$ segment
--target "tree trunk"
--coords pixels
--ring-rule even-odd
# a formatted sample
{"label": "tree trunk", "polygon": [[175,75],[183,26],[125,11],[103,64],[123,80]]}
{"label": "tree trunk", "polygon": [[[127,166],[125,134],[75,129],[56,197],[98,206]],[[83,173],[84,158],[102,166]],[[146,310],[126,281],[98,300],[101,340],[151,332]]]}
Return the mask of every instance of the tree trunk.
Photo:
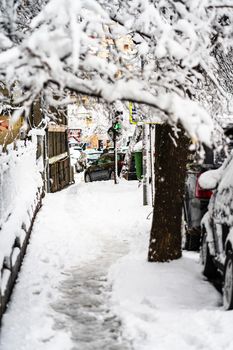
{"label": "tree trunk", "polygon": [[189,140],[185,135],[182,127],[180,126],[179,138],[175,138],[171,125],[165,124],[162,125],[156,125],[155,156],[155,192],[153,217],[148,256],[148,261],[153,262],[163,262],[180,258],[181,256],[181,229],[182,207],[182,203],[184,192],[185,179]]}

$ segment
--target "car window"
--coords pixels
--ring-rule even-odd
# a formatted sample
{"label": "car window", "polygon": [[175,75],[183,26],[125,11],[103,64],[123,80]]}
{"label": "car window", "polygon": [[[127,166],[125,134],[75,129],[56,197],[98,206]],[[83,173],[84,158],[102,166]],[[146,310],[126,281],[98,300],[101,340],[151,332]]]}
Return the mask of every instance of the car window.
{"label": "car window", "polygon": [[100,165],[105,163],[105,158],[100,158],[98,161],[99,166]]}
{"label": "car window", "polygon": [[98,164],[105,164],[110,163],[114,160],[110,158],[112,157],[106,156],[102,156],[104,157],[100,157],[98,161]]}
{"label": "car window", "polygon": [[[102,164],[113,163],[114,161],[114,154],[112,153],[110,154],[100,156],[99,161],[98,159],[98,164]],[[117,157],[118,161],[123,160],[125,155],[126,154],[120,154],[118,153]]]}
{"label": "car window", "polygon": [[106,158],[105,162],[108,163],[112,163],[114,160],[114,158],[110,157],[106,157]]}

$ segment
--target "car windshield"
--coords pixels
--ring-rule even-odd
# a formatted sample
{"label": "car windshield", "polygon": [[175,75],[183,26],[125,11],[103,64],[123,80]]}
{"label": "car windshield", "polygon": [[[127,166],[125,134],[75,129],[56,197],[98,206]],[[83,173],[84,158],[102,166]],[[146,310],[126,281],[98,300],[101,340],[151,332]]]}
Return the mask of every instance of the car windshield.
{"label": "car windshield", "polygon": [[102,156],[104,157],[100,157],[98,163],[98,164],[102,164],[111,163],[113,162],[113,158],[108,156]]}
{"label": "car windshield", "polygon": [[97,160],[100,156],[102,154],[98,153],[91,153],[87,155],[87,159],[90,160]]}

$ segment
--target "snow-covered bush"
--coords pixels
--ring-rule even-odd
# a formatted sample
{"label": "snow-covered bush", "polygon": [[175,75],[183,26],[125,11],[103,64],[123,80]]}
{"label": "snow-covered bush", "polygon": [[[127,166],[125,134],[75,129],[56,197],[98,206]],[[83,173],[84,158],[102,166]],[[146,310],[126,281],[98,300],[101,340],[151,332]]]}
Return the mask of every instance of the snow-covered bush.
{"label": "snow-covered bush", "polygon": [[36,154],[36,145],[30,142],[25,145],[23,141],[18,141],[15,149],[11,144],[7,148],[7,152],[1,152],[0,155],[0,235],[0,243],[1,247],[0,256],[0,267],[5,256],[9,256],[15,241],[16,237],[20,237],[22,233],[22,224],[24,224],[27,230],[30,226],[34,211],[38,201],[38,189],[41,189],[43,184],[41,174],[37,165]]}

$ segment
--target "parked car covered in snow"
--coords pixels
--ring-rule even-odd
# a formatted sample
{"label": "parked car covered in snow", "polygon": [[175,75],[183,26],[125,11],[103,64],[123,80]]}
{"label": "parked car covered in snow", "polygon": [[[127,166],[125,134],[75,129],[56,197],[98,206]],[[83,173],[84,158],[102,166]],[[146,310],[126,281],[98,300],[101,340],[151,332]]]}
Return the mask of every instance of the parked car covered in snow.
{"label": "parked car covered in snow", "polygon": [[75,164],[75,168],[77,172],[81,172],[85,170],[87,167],[91,165],[101,156],[102,152],[94,149],[87,149],[89,150],[82,151],[80,152],[80,156],[77,160]]}
{"label": "parked car covered in snow", "polygon": [[85,152],[84,151],[80,151],[80,155],[77,159],[75,163],[75,168],[76,172],[80,172],[84,171],[85,167],[86,169],[87,163],[87,156]]}
{"label": "parked car covered in snow", "polygon": [[188,166],[186,174],[185,188],[184,195],[183,205],[184,223],[183,244],[183,248],[187,250],[199,250],[200,246],[201,230],[201,222],[202,218],[207,211],[210,198],[212,194],[212,191],[201,188],[199,184],[198,180],[201,174],[210,169],[216,168],[220,165],[214,163],[213,151],[208,148],[206,148],[205,158],[202,164],[195,162],[191,161]]}
{"label": "parked car covered in snow", "polygon": [[73,165],[74,167],[77,161],[80,157],[81,153],[82,150],[80,146],[75,145],[75,146],[70,147],[69,151],[70,153],[70,158],[72,167]]}
{"label": "parked car covered in snow", "polygon": [[214,190],[210,200],[208,211],[203,218],[201,222],[202,237],[201,254],[201,260],[203,268],[203,274],[210,279],[214,279],[219,275],[221,276],[223,284],[223,301],[225,309],[233,309],[233,154],[231,154],[225,161],[219,169],[209,171],[201,175],[199,179],[199,183],[201,187],[207,190]]}

